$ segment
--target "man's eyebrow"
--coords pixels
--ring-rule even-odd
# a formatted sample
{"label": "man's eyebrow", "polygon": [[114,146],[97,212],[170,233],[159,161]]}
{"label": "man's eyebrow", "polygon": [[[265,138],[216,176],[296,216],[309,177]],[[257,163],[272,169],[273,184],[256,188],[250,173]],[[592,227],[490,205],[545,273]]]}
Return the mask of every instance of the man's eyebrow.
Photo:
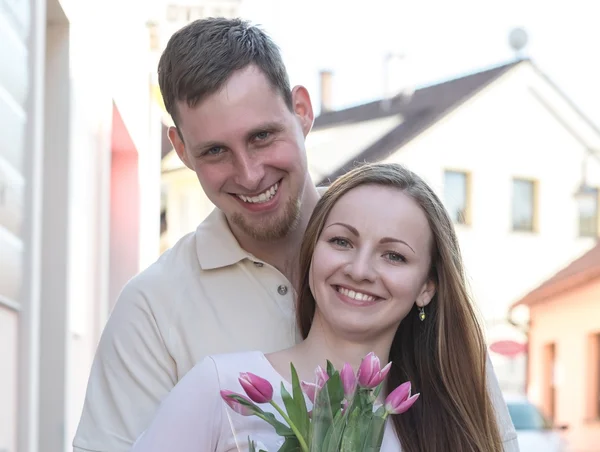
{"label": "man's eyebrow", "polygon": [[249,139],[253,137],[259,133],[267,131],[272,131],[279,132],[285,129],[285,127],[283,123],[276,121],[269,121],[258,125],[252,128],[247,134],[247,138]]}

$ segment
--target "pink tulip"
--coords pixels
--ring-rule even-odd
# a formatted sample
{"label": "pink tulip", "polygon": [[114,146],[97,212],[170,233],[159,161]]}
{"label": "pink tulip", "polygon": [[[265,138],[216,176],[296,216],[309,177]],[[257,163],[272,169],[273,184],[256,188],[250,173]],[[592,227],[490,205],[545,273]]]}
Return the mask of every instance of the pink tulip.
{"label": "pink tulip", "polygon": [[267,403],[271,401],[273,396],[273,387],[267,380],[251,373],[247,372],[243,373],[240,373],[239,382],[246,393],[251,400],[257,403]]}
{"label": "pink tulip", "polygon": [[419,393],[411,396],[411,383],[409,381],[402,384],[389,394],[385,401],[385,410],[390,414],[401,414],[405,412],[413,405],[420,395]]}
{"label": "pink tulip", "polygon": [[361,387],[371,389],[375,388],[384,381],[391,368],[391,361],[382,370],[379,358],[372,352],[362,359],[357,375],[358,382]]}
{"label": "pink tulip", "polygon": [[316,384],[303,381],[301,381],[301,387],[304,393],[308,396],[312,403],[314,403],[316,394],[318,388]]}
{"label": "pink tulip", "polygon": [[315,371],[316,379],[316,384],[319,389],[323,387],[327,381],[328,381],[329,377],[328,373],[320,366],[319,365]]}
{"label": "pink tulip", "polygon": [[220,393],[222,398],[232,410],[244,416],[251,416],[256,412],[249,407],[244,405],[231,396],[236,396],[244,400],[253,405],[252,401],[243,395],[231,391],[225,390],[221,390]]}
{"label": "pink tulip", "polygon": [[351,400],[353,398],[356,388],[357,382],[356,377],[352,368],[350,364],[345,363],[340,373],[340,376],[344,390],[344,394],[347,400]]}

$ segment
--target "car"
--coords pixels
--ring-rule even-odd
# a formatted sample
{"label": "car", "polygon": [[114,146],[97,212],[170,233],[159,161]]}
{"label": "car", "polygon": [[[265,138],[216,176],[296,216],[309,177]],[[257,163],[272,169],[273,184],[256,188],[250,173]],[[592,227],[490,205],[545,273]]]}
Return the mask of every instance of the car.
{"label": "car", "polygon": [[508,408],[509,413],[517,433],[520,452],[568,452],[568,445],[563,437],[562,432],[568,427],[564,426],[554,426],[541,412],[535,404],[531,403],[525,396],[505,396],[505,400]]}

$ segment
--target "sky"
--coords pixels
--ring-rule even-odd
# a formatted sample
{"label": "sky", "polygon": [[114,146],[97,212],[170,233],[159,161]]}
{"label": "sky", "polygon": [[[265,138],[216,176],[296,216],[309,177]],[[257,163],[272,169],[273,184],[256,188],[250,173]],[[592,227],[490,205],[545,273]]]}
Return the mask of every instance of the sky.
{"label": "sky", "polygon": [[600,28],[594,20],[600,12],[600,7],[595,0],[436,0],[368,0],[243,0],[241,15],[262,26],[280,46],[293,84],[302,84],[308,88],[315,105],[319,105],[318,72],[323,69],[333,70],[333,104],[337,109],[379,98],[383,95],[384,56],[390,52],[404,54],[401,83],[420,86],[507,62],[516,57],[508,42],[508,34],[513,27],[524,27],[530,39],[524,53],[561,88],[593,122],[600,126],[600,66],[597,62],[600,45]]}

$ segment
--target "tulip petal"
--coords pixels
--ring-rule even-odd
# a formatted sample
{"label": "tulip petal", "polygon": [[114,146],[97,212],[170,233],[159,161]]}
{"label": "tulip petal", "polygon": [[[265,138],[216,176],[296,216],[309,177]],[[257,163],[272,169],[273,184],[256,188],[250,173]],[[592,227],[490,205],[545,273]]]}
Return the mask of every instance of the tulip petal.
{"label": "tulip petal", "polygon": [[304,393],[308,396],[312,403],[316,402],[315,401],[315,397],[317,389],[318,389],[316,384],[303,381],[301,381],[301,387]]}
{"label": "tulip petal", "polygon": [[234,411],[244,416],[250,416],[254,414],[256,410],[254,410],[248,406],[244,405],[233,397],[237,397],[247,401],[248,405],[253,405],[252,401],[245,396],[231,391],[225,390],[221,390],[220,394],[222,398],[229,407]]}
{"label": "tulip petal", "polygon": [[409,410],[416,401],[420,395],[420,393],[416,393],[398,406],[394,414],[401,414]]}
{"label": "tulip petal", "polygon": [[249,372],[241,373],[239,379],[240,384],[250,399],[257,403],[267,403],[271,401],[273,396],[273,388],[270,382],[263,378]]}
{"label": "tulip petal", "polygon": [[390,393],[387,397],[385,401],[386,410],[391,411],[393,410],[410,397],[411,387],[410,381],[407,381],[399,386]]}
{"label": "tulip petal", "polygon": [[340,373],[340,377],[342,382],[345,397],[349,400],[353,398],[356,388],[357,380],[351,365],[347,363],[345,363]]}

